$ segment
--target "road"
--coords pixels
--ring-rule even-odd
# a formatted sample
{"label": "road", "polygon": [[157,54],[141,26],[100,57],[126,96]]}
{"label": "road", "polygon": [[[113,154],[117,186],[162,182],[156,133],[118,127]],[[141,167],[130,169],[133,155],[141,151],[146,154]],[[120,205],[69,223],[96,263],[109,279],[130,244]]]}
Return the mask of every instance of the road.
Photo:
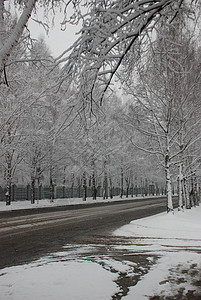
{"label": "road", "polygon": [[42,256],[55,251],[60,251],[65,244],[74,243],[81,243],[82,239],[87,236],[89,239],[98,234],[109,234],[117,228],[128,223],[132,220],[141,218],[155,214],[166,210],[166,202],[164,197],[162,198],[146,198],[139,200],[134,200],[94,204],[74,206],[70,206],[50,208],[45,208],[19,211],[3,212],[0,213],[0,269],[8,266],[17,265],[23,263],[27,263]]}

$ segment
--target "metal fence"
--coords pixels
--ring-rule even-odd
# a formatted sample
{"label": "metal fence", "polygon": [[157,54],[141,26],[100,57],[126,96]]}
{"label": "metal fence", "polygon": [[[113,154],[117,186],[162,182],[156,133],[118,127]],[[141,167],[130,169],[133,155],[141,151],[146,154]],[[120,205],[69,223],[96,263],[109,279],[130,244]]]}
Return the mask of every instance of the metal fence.
{"label": "metal fence", "polygon": [[[74,187],[56,186],[55,188],[54,195],[56,199],[63,198],[82,198],[83,194],[83,190],[82,186]],[[23,186],[12,185],[11,192],[11,201],[27,200],[31,200],[31,185]],[[160,189],[153,185],[149,185],[147,188],[143,187],[137,187],[129,188],[128,193],[129,196],[148,195],[157,195],[165,193],[164,189]],[[39,187],[35,188],[35,193],[36,199],[51,199],[51,190],[49,186],[44,186],[40,185]],[[6,188],[2,188],[0,185],[0,201],[6,201]],[[112,196],[118,196],[122,192],[120,187],[112,187]],[[96,189],[96,197],[103,197],[104,191],[103,187],[99,186]],[[87,187],[87,197],[93,197],[93,192],[92,187]],[[124,188],[123,193],[124,197],[126,195],[126,191]],[[108,191],[108,197],[110,195]]]}

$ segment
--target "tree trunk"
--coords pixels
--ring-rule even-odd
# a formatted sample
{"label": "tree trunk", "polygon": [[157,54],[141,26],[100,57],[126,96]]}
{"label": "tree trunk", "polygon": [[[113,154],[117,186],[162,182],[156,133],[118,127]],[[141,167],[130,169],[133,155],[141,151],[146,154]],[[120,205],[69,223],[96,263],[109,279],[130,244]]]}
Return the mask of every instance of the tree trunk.
{"label": "tree trunk", "polygon": [[[5,43],[2,43],[2,41],[0,41],[0,84],[1,82],[2,75],[3,73],[4,67],[14,47],[15,47],[19,40],[28,21],[31,15],[32,11],[36,4],[37,0],[27,0],[26,4],[21,15],[18,20],[9,37],[7,38]],[[2,10],[4,9],[3,0],[0,0],[0,13],[2,19]]]}
{"label": "tree trunk", "polygon": [[6,195],[5,193],[6,197],[6,205],[11,205],[11,183],[10,183],[8,185],[7,183],[6,191]]}
{"label": "tree trunk", "polygon": [[109,181],[110,185],[109,189],[110,199],[113,199],[113,192],[112,179],[110,175],[109,177]]}
{"label": "tree trunk", "polygon": [[6,155],[7,166],[6,183],[6,205],[11,205],[11,193],[12,177],[12,154],[11,156],[9,152]]}
{"label": "tree trunk", "polygon": [[138,188],[137,177],[135,180],[135,195],[137,198],[138,194]]}
{"label": "tree trunk", "polygon": [[83,174],[83,201],[86,201],[87,197],[87,191],[86,178],[85,171]]}
{"label": "tree trunk", "polygon": [[185,203],[186,209],[191,209],[189,194],[187,183],[187,181],[185,177],[183,180],[183,188],[185,199]]}
{"label": "tree trunk", "polygon": [[74,196],[74,183],[75,179],[74,174],[72,174],[71,179],[71,198],[75,197]]}
{"label": "tree trunk", "polygon": [[199,189],[198,178],[196,178],[195,185],[196,194],[197,204],[199,207],[200,197],[200,193]]}
{"label": "tree trunk", "polygon": [[123,196],[123,169],[121,166],[121,180],[120,181],[121,185],[120,190],[121,188],[120,193],[120,198],[124,197]]}
{"label": "tree trunk", "polygon": [[130,179],[128,176],[126,179],[125,177],[126,185],[126,198],[128,198],[129,192],[130,183]]}
{"label": "tree trunk", "polygon": [[190,180],[191,185],[190,198],[190,202],[192,208],[193,204],[195,208],[196,204],[196,196],[194,186],[194,175],[192,172]]}
{"label": "tree trunk", "polygon": [[104,176],[103,191],[103,197],[104,201],[106,199],[108,199],[108,182],[107,173],[105,170]]}
{"label": "tree trunk", "polygon": [[31,184],[31,204],[34,204],[35,202],[36,197],[35,192],[35,177],[32,177]]}
{"label": "tree trunk", "polygon": [[133,199],[134,193],[134,185],[132,181],[131,188],[131,196]]}
{"label": "tree trunk", "polygon": [[96,196],[97,192],[96,187],[95,175],[93,171],[92,178],[92,192],[93,200],[96,200]]}
{"label": "tree trunk", "polygon": [[172,212],[173,212],[172,194],[172,185],[171,181],[170,166],[169,155],[167,154],[165,158],[165,165],[166,181],[167,198],[167,213]]}
{"label": "tree trunk", "polygon": [[55,186],[52,175],[53,171],[51,166],[50,171],[50,202],[54,202],[55,196]]}
{"label": "tree trunk", "polygon": [[182,171],[182,165],[180,162],[179,169],[178,184],[178,210],[180,211],[182,210],[183,212],[183,206],[184,206],[183,202],[182,187],[183,176]]}

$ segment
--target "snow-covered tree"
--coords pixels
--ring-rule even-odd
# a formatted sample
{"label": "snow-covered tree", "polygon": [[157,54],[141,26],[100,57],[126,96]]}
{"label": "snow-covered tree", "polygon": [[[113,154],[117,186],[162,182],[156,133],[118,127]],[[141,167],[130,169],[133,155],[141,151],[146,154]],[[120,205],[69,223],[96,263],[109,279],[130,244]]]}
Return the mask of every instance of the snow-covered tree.
{"label": "snow-covered tree", "polygon": [[27,84],[27,78],[29,75],[28,69],[26,64],[22,63],[19,65],[12,63],[15,56],[15,61],[21,58],[24,52],[24,45],[20,44],[14,49],[13,56],[7,66],[7,70],[9,70],[9,75],[6,79],[6,85],[2,85],[0,88],[0,104],[1,108],[0,119],[0,147],[1,159],[0,163],[4,165],[3,167],[6,181],[7,190],[7,194],[11,198],[11,186],[14,182],[14,177],[16,170],[23,158],[24,144],[25,140],[22,131],[25,125],[25,114],[30,107],[32,103],[33,99],[33,95],[30,90]]}
{"label": "snow-covered tree", "polygon": [[[80,9],[74,18],[70,18],[69,22],[74,23],[82,19],[83,24],[80,37],[69,50],[73,50],[69,57],[59,58],[61,62],[67,60],[66,71],[67,72],[76,74],[76,78],[80,88],[81,95],[87,102],[91,100],[91,104],[98,100],[101,102],[106,91],[113,81],[114,77],[120,69],[120,67],[129,54],[136,45],[140,46],[140,51],[144,51],[144,47],[151,42],[150,35],[155,35],[154,30],[159,21],[170,25],[182,10],[188,15],[192,16],[194,11],[200,7],[197,1],[168,1],[164,0],[154,1],[124,1],[120,0],[114,1],[107,0],[105,1],[97,0],[88,2],[88,9],[85,15],[80,15]],[[97,97],[97,87],[99,95]],[[62,54],[65,56],[67,51]]]}
{"label": "snow-covered tree", "polygon": [[[179,181],[183,178],[181,171],[182,157],[187,159],[189,150],[200,139],[200,133],[198,129],[201,120],[198,111],[200,111],[200,102],[197,97],[199,97],[197,92],[200,82],[199,60],[195,54],[196,48],[191,41],[191,36],[187,39],[187,33],[183,29],[179,30],[178,25],[174,23],[170,26],[164,26],[158,30],[157,38],[155,42],[146,54],[146,58],[142,57],[137,69],[135,69],[134,76],[131,76],[130,81],[125,84],[127,92],[132,95],[133,103],[133,113],[127,115],[126,122],[132,124],[142,135],[147,136],[146,144],[143,145],[142,140],[138,143],[131,137],[131,142],[137,147],[149,153],[156,154],[159,158],[159,162],[163,157],[163,163],[166,176],[167,198],[167,211],[173,211],[172,194],[172,176],[171,172],[175,165],[179,164],[180,168]],[[179,197],[179,208],[181,209],[183,205]],[[136,81],[137,74],[139,77]]]}
{"label": "snow-covered tree", "polygon": [[[107,88],[127,53],[128,53],[139,36],[143,35],[146,30],[151,30],[160,18],[166,18],[168,23],[177,17],[178,11],[185,7],[186,11],[190,9],[192,10],[197,8],[193,7],[198,1],[189,2],[184,0],[178,1],[169,0],[129,1],[123,1],[119,0],[115,1],[106,0],[104,2],[100,0],[92,1],[76,0],[72,1],[50,0],[13,0],[10,6],[5,4],[8,1],[0,0],[0,26],[1,30],[0,37],[0,82],[3,82],[5,75],[5,68],[12,51],[19,42],[27,23],[33,12],[37,14],[37,9],[42,6],[46,10],[47,16],[49,10],[53,10],[59,6],[64,8],[64,19],[60,21],[64,27],[66,22],[77,24],[80,20],[82,23],[81,36],[73,47],[73,56],[72,54],[73,64],[79,57],[79,61],[75,66],[76,70],[82,68],[82,78],[86,78],[85,74],[89,72],[93,74],[94,80],[88,73],[87,80],[93,90],[97,78],[101,78],[105,84],[104,91]],[[9,9],[13,4],[17,7],[19,15],[12,27],[12,31],[8,31],[5,19],[9,13]],[[68,7],[71,3],[75,11],[68,18]],[[29,31],[26,38],[30,38]],[[45,26],[41,20],[39,22]]]}

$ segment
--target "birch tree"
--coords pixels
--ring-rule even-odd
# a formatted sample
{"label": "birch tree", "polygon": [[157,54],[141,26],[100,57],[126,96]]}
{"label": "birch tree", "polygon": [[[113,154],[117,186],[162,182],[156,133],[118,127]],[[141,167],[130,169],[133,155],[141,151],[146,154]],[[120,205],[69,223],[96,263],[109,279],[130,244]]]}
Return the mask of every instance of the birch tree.
{"label": "birch tree", "polygon": [[1,30],[0,39],[0,82],[2,82],[2,76],[4,72],[4,81],[5,79],[5,69],[7,61],[16,45],[18,44],[21,37],[23,33],[25,27],[36,4],[37,0],[19,1],[15,1],[16,5],[18,2],[23,8],[23,10],[19,19],[14,26],[13,30],[12,31],[8,30],[7,25],[5,21],[5,15],[8,13],[5,8],[5,2],[4,0],[0,0],[0,26]]}
{"label": "birch tree", "polygon": [[[159,157],[163,157],[163,163],[166,177],[167,199],[167,211],[173,211],[172,194],[172,176],[171,171],[175,164],[180,164],[180,181],[181,179],[181,155],[184,156],[187,150],[200,139],[200,134],[197,126],[200,126],[200,117],[197,116],[197,122],[192,125],[192,121],[195,117],[195,112],[200,110],[200,101],[196,101],[196,106],[191,104],[200,83],[200,74],[198,61],[193,54],[195,49],[183,33],[183,30],[179,31],[176,25],[172,23],[172,26],[163,28],[159,30],[155,46],[150,47],[150,56],[146,57],[147,61],[143,59],[138,70],[139,79],[138,83],[133,84],[133,89],[131,89],[133,77],[131,77],[131,81],[126,85],[127,92],[132,94],[134,101],[134,106],[135,116],[130,116],[135,127],[144,135],[148,137],[147,142],[149,146],[136,145],[131,138],[131,142],[140,148]],[[182,201],[180,197],[179,202],[179,208],[182,209]],[[127,121],[129,124],[129,115]],[[190,59],[191,63],[187,63]]]}

